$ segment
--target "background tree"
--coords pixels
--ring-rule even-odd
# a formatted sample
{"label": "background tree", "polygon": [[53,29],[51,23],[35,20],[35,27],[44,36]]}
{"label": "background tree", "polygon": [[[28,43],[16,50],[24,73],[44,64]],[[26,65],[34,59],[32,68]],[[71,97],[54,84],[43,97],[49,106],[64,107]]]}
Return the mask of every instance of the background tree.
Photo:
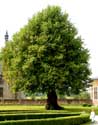
{"label": "background tree", "polygon": [[2,66],[2,54],[0,50],[0,74],[1,76],[2,69],[1,64]]}
{"label": "background tree", "polygon": [[69,21],[67,12],[63,13],[60,8],[61,7],[53,6],[49,6],[49,7],[43,10],[32,17],[33,18],[28,21],[28,24],[23,27],[19,32],[14,35],[12,41],[5,46],[2,52],[3,54],[3,73],[6,80],[11,84],[12,88],[19,90],[20,89],[25,91],[26,92],[30,93],[39,92],[46,93],[47,95],[47,103],[46,108],[49,109],[61,109],[57,102],[57,94],[60,93],[72,94],[73,93],[77,94],[82,90],[86,88],[90,73],[88,62],[89,56],[88,50],[84,47],[82,39],[78,35],[77,31],[73,24]]}

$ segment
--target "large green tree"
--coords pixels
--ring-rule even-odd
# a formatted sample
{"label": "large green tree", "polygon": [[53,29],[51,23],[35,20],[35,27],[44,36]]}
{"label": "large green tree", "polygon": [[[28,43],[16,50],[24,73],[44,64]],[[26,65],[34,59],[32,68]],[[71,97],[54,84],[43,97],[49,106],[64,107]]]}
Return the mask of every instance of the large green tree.
{"label": "large green tree", "polygon": [[72,94],[73,93],[77,94],[82,90],[86,88],[88,80],[89,80],[90,73],[88,61],[89,57],[89,52],[87,51],[89,50],[84,47],[82,39],[78,35],[77,29],[75,27],[70,21],[68,18],[68,14],[61,11],[60,7],[56,6],[47,6],[49,7],[45,9],[33,16],[28,22],[28,24],[23,27],[19,32],[14,35],[12,41],[9,41],[3,49],[2,51],[3,55],[3,71],[4,77],[13,89],[18,91],[19,90],[23,90],[29,93],[39,92],[46,93],[47,95],[47,103],[46,108],[49,109],[59,109],[62,108],[58,105],[57,100],[57,94],[60,93]]}

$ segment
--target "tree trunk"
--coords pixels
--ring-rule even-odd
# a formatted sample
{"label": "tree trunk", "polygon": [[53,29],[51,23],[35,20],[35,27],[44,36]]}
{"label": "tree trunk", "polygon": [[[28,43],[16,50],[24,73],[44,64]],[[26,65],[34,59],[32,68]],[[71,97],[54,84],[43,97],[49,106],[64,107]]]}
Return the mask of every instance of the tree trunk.
{"label": "tree trunk", "polygon": [[56,90],[52,90],[48,92],[47,96],[47,100],[46,109],[49,110],[57,110],[64,109],[58,105],[57,100],[57,95],[55,91]]}

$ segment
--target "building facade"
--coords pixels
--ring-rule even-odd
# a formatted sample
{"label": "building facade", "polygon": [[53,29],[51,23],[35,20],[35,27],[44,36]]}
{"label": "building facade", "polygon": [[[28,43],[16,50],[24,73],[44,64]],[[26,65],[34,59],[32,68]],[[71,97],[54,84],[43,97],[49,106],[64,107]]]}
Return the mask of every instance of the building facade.
{"label": "building facade", "polygon": [[7,84],[3,78],[2,73],[2,69],[0,64],[0,99],[25,99],[26,97],[24,93],[22,92],[13,93],[11,90],[10,86]]}
{"label": "building facade", "polygon": [[2,69],[0,64],[0,99],[14,99],[15,97],[15,96],[11,91],[9,86],[4,80],[2,74],[2,70],[1,72]]}
{"label": "building facade", "polygon": [[98,106],[98,78],[94,78],[91,84],[91,86],[89,90],[90,90],[90,94],[92,101],[93,105]]}

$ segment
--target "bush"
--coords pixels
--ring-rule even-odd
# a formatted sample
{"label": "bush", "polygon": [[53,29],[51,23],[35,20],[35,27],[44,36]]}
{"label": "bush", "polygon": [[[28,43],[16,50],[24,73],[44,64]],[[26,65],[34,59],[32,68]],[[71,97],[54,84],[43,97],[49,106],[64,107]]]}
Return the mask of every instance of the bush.
{"label": "bush", "polygon": [[79,125],[83,123],[85,123],[89,121],[89,115],[78,115],[80,116],[75,116],[65,117],[55,118],[41,119],[26,120],[19,120],[13,121],[15,120],[11,121],[4,121],[0,122],[0,125]]}
{"label": "bush", "polygon": [[87,107],[91,107],[93,105],[85,103],[83,104],[82,105],[82,106]]}
{"label": "bush", "polygon": [[24,114],[1,114],[0,117],[0,121],[9,120],[16,120],[29,119],[36,119],[49,118],[54,118],[59,117],[72,116],[81,114],[79,113],[31,113],[27,114],[28,113]]}

